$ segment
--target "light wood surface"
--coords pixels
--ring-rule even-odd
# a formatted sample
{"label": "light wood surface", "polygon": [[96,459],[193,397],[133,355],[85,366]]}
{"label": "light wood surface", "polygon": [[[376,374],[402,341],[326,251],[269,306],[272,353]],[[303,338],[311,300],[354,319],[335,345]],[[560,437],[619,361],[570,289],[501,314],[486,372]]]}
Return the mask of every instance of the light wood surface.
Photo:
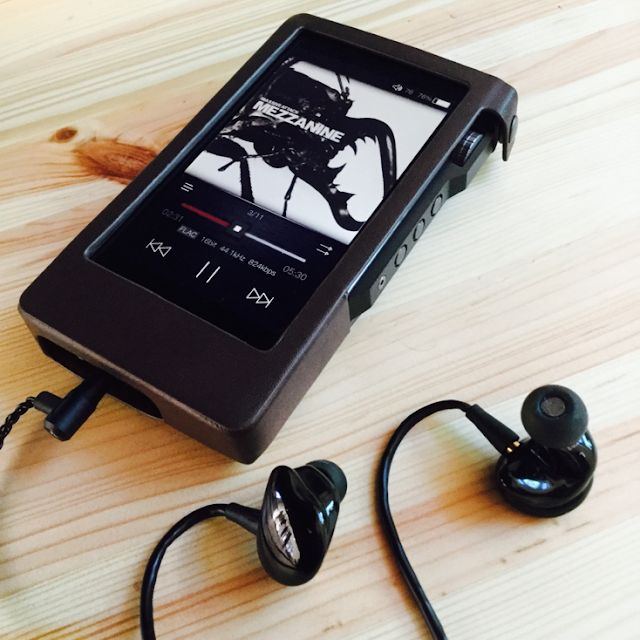
{"label": "light wood surface", "polygon": [[0,638],[138,638],[138,592],[146,557],[163,532],[187,511],[209,502],[232,501],[258,506],[269,470],[278,463],[299,464],[320,456],[338,461],[351,482],[330,553],[317,579],[301,588],[281,588],[262,573],[250,535],[228,523],[214,522],[193,530],[170,549],[161,571],[156,596],[158,638],[415,639],[426,635],[383,542],[373,503],[373,473],[390,432],[408,412],[429,401],[451,397],[479,403],[519,429],[519,405],[529,389],[551,381],[574,387],[587,402],[601,458],[592,494],[582,507],[560,519],[538,520],[516,514],[501,503],[489,477],[495,454],[473,429],[454,413],[438,416],[413,433],[399,452],[392,476],[392,505],[409,554],[452,639],[626,639],[640,637],[640,289],[639,4],[636,0],[558,1],[343,0],[339,2],[112,0],[6,0],[0,4],[0,405],[4,415],[26,396],[43,389],[65,392],[76,378],[41,355],[15,310],[20,292],[182,126],[286,17],[300,10],[320,15],[417,46],[504,78],[519,90],[521,125],[512,160],[504,165],[495,154],[468,190],[448,203],[373,309],[363,316],[266,454],[251,466],[241,466],[109,398],[73,441],[60,445],[41,429],[41,416],[30,413],[13,431],[0,455]]}

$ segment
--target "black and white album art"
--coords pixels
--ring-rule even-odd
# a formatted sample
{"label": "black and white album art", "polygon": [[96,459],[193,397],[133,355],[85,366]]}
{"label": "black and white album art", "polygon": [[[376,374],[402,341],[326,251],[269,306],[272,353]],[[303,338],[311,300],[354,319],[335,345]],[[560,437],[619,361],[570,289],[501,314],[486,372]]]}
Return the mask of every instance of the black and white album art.
{"label": "black and white album art", "polygon": [[268,79],[256,96],[240,110],[187,169],[188,173],[228,192],[345,244],[350,243],[445,116],[445,112],[298,59],[289,59]]}

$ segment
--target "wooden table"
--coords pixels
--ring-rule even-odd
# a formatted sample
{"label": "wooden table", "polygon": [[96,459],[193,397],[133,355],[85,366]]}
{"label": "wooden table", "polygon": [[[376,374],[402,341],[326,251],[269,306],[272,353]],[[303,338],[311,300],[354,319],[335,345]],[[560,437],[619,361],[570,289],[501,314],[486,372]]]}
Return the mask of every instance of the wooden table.
{"label": "wooden table", "polygon": [[287,15],[305,10],[420,47],[504,78],[519,89],[521,126],[512,160],[506,165],[494,156],[469,190],[450,201],[374,308],[364,315],[266,454],[250,467],[235,463],[109,398],[73,441],[59,445],[41,429],[41,416],[30,414],[15,428],[1,454],[0,559],[0,638],[137,638],[139,582],[150,550],[169,525],[197,505],[230,500],[258,506],[269,470],[278,463],[299,464],[321,455],[342,464],[351,482],[332,547],[319,576],[304,588],[282,588],[262,573],[251,536],[229,523],[213,522],[190,532],[173,547],[164,562],[156,593],[159,638],[414,639],[426,634],[386,549],[374,512],[372,478],[384,444],[402,417],[421,404],[450,396],[478,402],[518,429],[520,401],[534,386],[552,381],[576,388],[588,404],[601,459],[593,492],[583,507],[560,519],[537,520],[514,513],[502,504],[488,477],[495,458],[488,444],[457,415],[444,414],[413,433],[399,453],[392,478],[392,503],[407,550],[452,639],[640,638],[640,446],[639,415],[640,359],[639,81],[640,6],[636,1],[405,1],[331,2],[116,0],[5,0],[0,6],[0,329],[1,333],[0,404],[5,414],[27,395],[45,388],[63,393],[76,378],[41,355],[15,310],[20,292],[182,126]]}

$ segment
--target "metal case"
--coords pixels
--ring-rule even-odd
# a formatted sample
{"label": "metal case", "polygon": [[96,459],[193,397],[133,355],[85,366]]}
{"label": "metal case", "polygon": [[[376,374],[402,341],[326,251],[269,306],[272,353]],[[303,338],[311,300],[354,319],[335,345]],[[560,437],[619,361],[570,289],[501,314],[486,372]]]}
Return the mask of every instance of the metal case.
{"label": "metal case", "polygon": [[[417,222],[440,194],[446,196],[465,186],[467,179],[498,141],[502,144],[504,160],[508,157],[515,135],[516,90],[497,78],[407,46],[313,16],[299,14],[286,21],[139,176],[80,233],[22,295],[19,310],[45,353],[83,377],[97,367],[110,375],[109,392],[141,410],[160,418],[192,437],[244,463],[252,462],[264,451],[351,328],[351,321],[374,301],[381,277]],[[302,28],[461,82],[468,88],[466,95],[411,164],[374,215],[273,348],[263,351],[252,347],[135,284],[114,275],[85,257],[88,246],[120,217],[158,186],[169,173],[235,105]],[[478,124],[490,135],[490,149],[475,154],[467,167],[452,169],[451,154],[472,126]]]}

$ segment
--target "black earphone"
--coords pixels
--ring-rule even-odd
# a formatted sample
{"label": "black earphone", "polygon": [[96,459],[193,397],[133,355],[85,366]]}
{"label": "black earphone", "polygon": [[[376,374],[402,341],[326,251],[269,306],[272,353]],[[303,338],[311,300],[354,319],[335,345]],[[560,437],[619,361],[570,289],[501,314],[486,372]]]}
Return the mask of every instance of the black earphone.
{"label": "black earphone", "polygon": [[289,586],[300,585],[307,582],[316,575],[326,555],[336,524],[340,505],[347,491],[346,477],[340,468],[330,461],[318,460],[294,469],[279,465],[272,472],[268,480],[261,509],[254,509],[235,504],[213,504],[195,510],[173,525],[156,546],[148,561],[141,586],[140,615],[142,640],[156,640],[153,618],[153,593],[161,562],[170,544],[194,525],[211,518],[223,516],[241,526],[256,536],[258,556],[267,574],[280,583]]}
{"label": "black earphone", "polygon": [[395,454],[401,442],[410,430],[428,416],[444,410],[460,409],[501,454],[496,466],[495,475],[498,487],[506,502],[516,509],[530,515],[548,517],[559,516],[577,507],[586,497],[592,486],[597,459],[596,449],[591,434],[587,431],[588,417],[586,408],[580,397],[568,388],[556,385],[547,385],[532,391],[524,401],[521,413],[522,423],[530,438],[520,442],[517,434],[478,406],[455,400],[445,400],[422,407],[407,417],[393,434],[384,452],[377,474],[377,500],[381,522],[389,545],[403,577],[411,592],[434,639],[446,640],[446,634],[410,563],[400,540],[390,509],[388,491],[390,469]]}

